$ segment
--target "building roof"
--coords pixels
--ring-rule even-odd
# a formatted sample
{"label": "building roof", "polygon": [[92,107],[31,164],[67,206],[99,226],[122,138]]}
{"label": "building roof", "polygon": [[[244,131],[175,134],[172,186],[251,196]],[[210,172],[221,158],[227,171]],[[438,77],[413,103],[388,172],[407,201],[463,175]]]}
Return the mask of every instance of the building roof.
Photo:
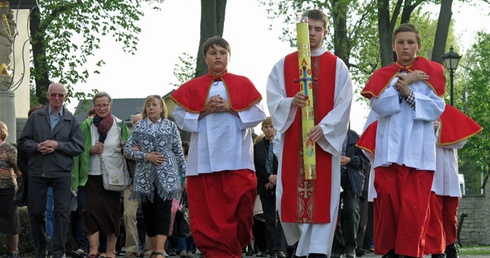
{"label": "building roof", "polygon": [[[132,116],[136,114],[141,113],[146,98],[118,98],[120,99],[113,98],[112,113],[113,115],[126,122],[128,126],[132,126]],[[88,110],[93,109],[93,103],[92,99],[87,99],[85,100],[80,100],[78,104],[73,113],[78,123],[82,123],[86,119]],[[168,120],[174,121],[172,114],[173,113],[174,103],[169,97],[173,90],[168,93],[162,97],[167,106],[168,112]],[[179,129],[180,133],[181,139],[186,141],[190,141],[190,133]]]}
{"label": "building roof", "polygon": [[[112,111],[113,115],[119,118],[119,119],[131,122],[133,115],[140,113],[145,102],[145,98],[121,98],[119,99],[113,99]],[[85,100],[80,100],[75,110],[74,115],[76,119],[80,124],[87,117],[87,113],[89,109],[93,108],[93,103],[92,99],[87,99]]]}

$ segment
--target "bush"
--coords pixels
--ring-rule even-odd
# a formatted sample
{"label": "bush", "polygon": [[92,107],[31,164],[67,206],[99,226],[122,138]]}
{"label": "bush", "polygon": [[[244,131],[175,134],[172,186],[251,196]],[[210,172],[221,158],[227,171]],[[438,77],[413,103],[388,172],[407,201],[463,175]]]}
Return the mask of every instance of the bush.
{"label": "bush", "polygon": [[[19,240],[19,244],[18,248],[20,257],[25,257],[34,256],[35,252],[35,248],[30,234],[29,219],[27,207],[20,207],[19,210],[20,225]],[[8,236],[4,235],[0,235],[0,254],[8,254]],[[66,249],[68,253],[76,247],[75,242],[71,234],[71,229],[68,233],[67,240]]]}

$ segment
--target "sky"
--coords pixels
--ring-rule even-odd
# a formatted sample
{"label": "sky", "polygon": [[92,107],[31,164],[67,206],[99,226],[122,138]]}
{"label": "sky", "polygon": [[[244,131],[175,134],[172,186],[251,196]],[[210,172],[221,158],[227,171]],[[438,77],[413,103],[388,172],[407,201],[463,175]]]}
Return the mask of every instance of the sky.
{"label": "sky", "polygon": [[[106,65],[99,69],[101,75],[91,75],[87,83],[75,85],[75,90],[82,90],[88,92],[95,88],[101,91],[106,91],[114,98],[143,98],[152,94],[164,95],[176,88],[170,85],[178,82],[173,73],[175,64],[179,63],[179,57],[184,53],[196,56],[199,44],[200,12],[200,0],[166,0],[160,11],[146,10],[145,15],[140,22],[142,30],[139,36],[138,50],[135,55],[125,54],[120,47],[109,38],[102,39],[101,50],[96,57],[105,61]],[[289,53],[296,50],[278,39],[281,34],[281,23],[273,24],[272,30],[268,29],[270,22],[267,17],[264,7],[259,5],[258,0],[249,0],[245,1],[233,0],[227,2],[225,25],[223,36],[231,45],[231,54],[228,71],[237,74],[246,76],[250,78],[264,98],[264,107],[268,113],[266,102],[266,91],[265,87],[268,76],[273,66],[280,58]],[[466,51],[474,38],[476,31],[484,29],[490,33],[490,17],[486,15],[489,11],[467,5],[462,5],[457,1],[453,2],[453,16],[456,34],[460,38],[463,45],[462,51]],[[368,111],[364,103],[354,102],[351,111],[351,128],[361,134]],[[67,107],[73,111],[78,102],[76,99]],[[437,13],[438,9],[434,7],[433,11]]]}

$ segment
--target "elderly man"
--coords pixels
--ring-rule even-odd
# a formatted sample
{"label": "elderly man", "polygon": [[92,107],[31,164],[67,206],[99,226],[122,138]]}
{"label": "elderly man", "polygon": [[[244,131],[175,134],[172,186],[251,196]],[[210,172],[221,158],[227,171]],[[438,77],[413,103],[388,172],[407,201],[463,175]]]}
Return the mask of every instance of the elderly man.
{"label": "elderly man", "polygon": [[[71,171],[73,164],[73,157],[80,154],[84,151],[82,133],[79,125],[72,114],[63,106],[67,96],[65,86],[59,83],[54,83],[49,86],[47,94],[49,101],[49,106],[36,111],[29,117],[18,141],[19,149],[23,151],[29,155],[28,169],[29,177],[28,203],[31,233],[36,249],[35,258],[45,258],[48,242],[51,241],[52,252],[53,258],[62,258],[65,253],[65,245],[69,224],[71,194]],[[46,199],[47,190],[51,185],[54,195],[54,207],[55,221],[53,238],[49,240],[46,233],[45,221]]]}

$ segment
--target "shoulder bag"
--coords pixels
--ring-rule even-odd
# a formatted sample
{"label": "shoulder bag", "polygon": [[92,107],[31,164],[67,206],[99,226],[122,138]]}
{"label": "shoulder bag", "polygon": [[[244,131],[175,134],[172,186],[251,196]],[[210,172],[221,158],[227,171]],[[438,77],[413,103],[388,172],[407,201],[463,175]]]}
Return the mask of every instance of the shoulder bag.
{"label": "shoulder bag", "polygon": [[100,155],[99,156],[101,164],[102,170],[103,185],[105,190],[112,191],[122,191],[129,187],[131,183],[131,180],[126,163],[126,162],[121,163],[122,167],[117,167],[109,163],[104,161]]}

